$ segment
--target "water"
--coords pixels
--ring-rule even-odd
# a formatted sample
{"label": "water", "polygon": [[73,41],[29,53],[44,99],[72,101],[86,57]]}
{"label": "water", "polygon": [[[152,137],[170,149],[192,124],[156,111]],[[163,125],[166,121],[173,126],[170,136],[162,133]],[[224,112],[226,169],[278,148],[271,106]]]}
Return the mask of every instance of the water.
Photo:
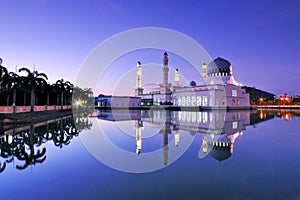
{"label": "water", "polygon": [[134,111],[96,112],[89,118],[83,116],[74,118],[69,116],[44,123],[15,127],[2,127],[1,133],[9,133],[14,130],[15,134],[11,136],[5,135],[1,136],[1,156],[0,160],[2,168],[0,185],[1,199],[160,199],[300,199],[300,193],[300,127],[299,120],[300,112],[281,111],[204,112],[199,112]]}

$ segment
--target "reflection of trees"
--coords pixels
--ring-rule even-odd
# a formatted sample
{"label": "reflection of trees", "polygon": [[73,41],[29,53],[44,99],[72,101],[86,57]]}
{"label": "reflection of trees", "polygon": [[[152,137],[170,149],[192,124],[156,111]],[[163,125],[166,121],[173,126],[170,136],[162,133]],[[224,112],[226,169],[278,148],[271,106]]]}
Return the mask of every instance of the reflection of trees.
{"label": "reflection of trees", "polygon": [[[46,148],[43,144],[47,143],[52,141],[55,146],[61,148],[66,145],[70,144],[72,138],[77,137],[81,131],[88,128],[89,130],[92,125],[87,118],[88,117],[80,116],[74,117],[70,116],[66,118],[62,118],[55,122],[46,124],[35,128],[34,124],[30,124],[30,128],[27,130],[19,132],[13,135],[5,135],[0,138],[0,159],[3,159],[0,162],[0,173],[4,171],[6,167],[7,163],[16,162],[16,168],[20,170],[26,169],[28,166],[37,164],[38,163],[43,163],[46,159]],[[78,126],[75,127],[75,123],[74,120],[79,121]]]}

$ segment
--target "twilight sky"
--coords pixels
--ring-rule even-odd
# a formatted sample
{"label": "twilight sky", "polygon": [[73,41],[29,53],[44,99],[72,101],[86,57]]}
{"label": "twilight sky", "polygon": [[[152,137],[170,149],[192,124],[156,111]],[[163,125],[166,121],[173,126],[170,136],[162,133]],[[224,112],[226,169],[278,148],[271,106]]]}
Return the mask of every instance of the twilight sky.
{"label": "twilight sky", "polygon": [[[214,0],[208,1],[191,0],[180,3],[173,0],[157,0],[150,1],[142,0],[134,1],[110,0],[16,0],[12,1],[0,0],[0,56],[3,60],[3,65],[12,71],[23,66],[34,67],[40,72],[46,72],[52,84],[56,79],[62,78],[74,82],[82,64],[92,50],[100,43],[113,35],[130,29],[144,27],[161,27],[175,30],[187,35],[202,45],[213,59],[219,55],[231,62],[236,80],[248,86],[253,86],[260,89],[277,94],[286,92],[290,95],[300,94],[300,1],[259,0],[255,1],[218,1]],[[156,63],[160,63],[162,58],[162,51],[157,54],[152,52],[148,54],[138,54],[141,59],[130,56],[123,63],[117,62],[115,64],[135,66],[137,60],[145,60]],[[121,74],[111,72],[111,79],[117,79]],[[109,88],[103,91],[109,93]]]}

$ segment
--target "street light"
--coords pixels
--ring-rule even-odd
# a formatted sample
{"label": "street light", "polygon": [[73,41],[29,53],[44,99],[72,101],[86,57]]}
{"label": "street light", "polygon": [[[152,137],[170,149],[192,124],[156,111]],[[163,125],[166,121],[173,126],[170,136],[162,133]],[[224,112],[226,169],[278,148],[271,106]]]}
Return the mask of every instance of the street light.
{"label": "street light", "polygon": [[264,98],[260,97],[259,100],[260,104],[262,104],[264,100]]}

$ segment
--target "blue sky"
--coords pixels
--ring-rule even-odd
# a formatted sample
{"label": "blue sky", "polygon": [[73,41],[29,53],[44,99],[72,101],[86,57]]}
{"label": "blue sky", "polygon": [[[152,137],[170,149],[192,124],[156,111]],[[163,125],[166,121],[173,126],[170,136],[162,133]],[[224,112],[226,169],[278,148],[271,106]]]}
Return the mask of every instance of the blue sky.
{"label": "blue sky", "polygon": [[[200,43],[213,58],[219,55],[232,63],[235,77],[239,81],[245,85],[252,86],[277,94],[286,92],[291,95],[300,93],[300,23],[300,1],[294,1],[202,1],[192,0],[183,2],[156,0],[151,1],[91,0],[16,0],[12,1],[0,0],[0,56],[3,60],[3,65],[14,72],[16,66],[20,67],[25,66],[34,67],[40,72],[45,72],[49,77],[51,82],[61,78],[74,82],[82,64],[89,54],[98,44],[115,34],[130,29],[144,27],[160,27],[172,29],[186,34]],[[138,59],[133,58],[123,65],[135,65]],[[161,62],[161,56],[152,62]],[[143,55],[145,60],[147,60],[147,55]],[[112,78],[118,79],[112,74]]]}

